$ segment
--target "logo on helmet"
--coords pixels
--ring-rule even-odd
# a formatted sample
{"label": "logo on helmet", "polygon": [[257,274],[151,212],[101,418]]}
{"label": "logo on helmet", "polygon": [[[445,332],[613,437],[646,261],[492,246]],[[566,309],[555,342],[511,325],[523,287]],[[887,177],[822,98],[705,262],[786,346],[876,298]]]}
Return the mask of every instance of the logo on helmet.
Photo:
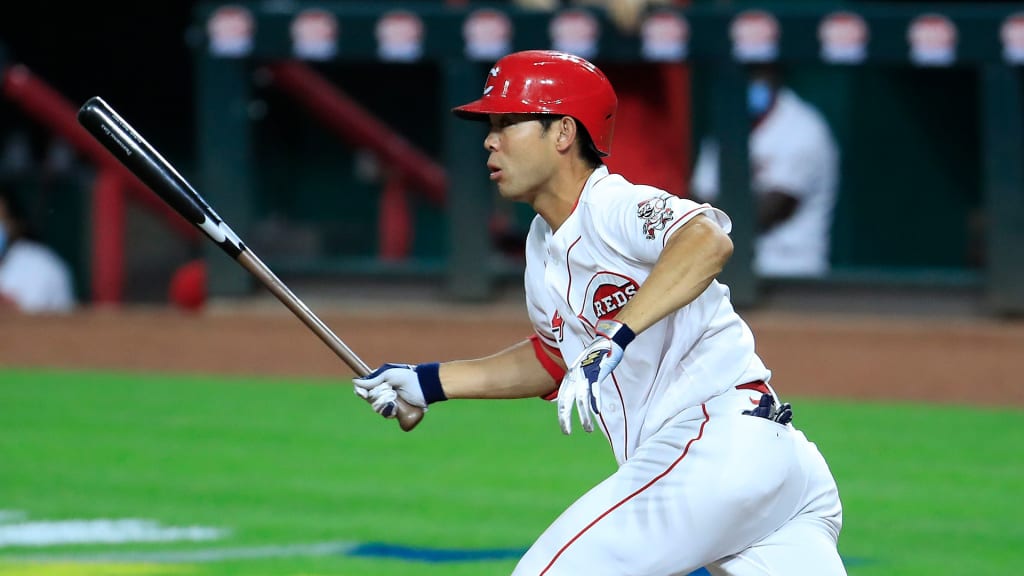
{"label": "logo on helmet", "polygon": [[821,58],[827,62],[841,64],[854,64],[862,62],[866,57],[869,34],[867,24],[861,16],[850,12],[835,12],[826,16],[819,25],[818,34],[821,47]]}
{"label": "logo on helmet", "polygon": [[293,54],[300,58],[315,60],[327,60],[333,57],[337,51],[338,25],[337,21],[333,14],[319,9],[308,9],[300,12],[294,19],[290,27]]}
{"label": "logo on helmet", "polygon": [[[483,96],[487,96],[491,94],[494,89],[496,84],[499,80],[501,70],[500,66],[495,66],[490,69],[483,91]],[[509,79],[505,79],[502,84],[502,89],[499,97],[506,98],[511,83]]]}
{"label": "logo on helmet", "polygon": [[651,240],[655,239],[657,232],[665,229],[666,225],[672,221],[674,217],[674,212],[668,203],[670,196],[667,194],[653,198],[643,201],[638,204],[637,215],[643,222],[642,226],[645,238]]}
{"label": "logo on helmet", "polygon": [[513,33],[513,26],[509,18],[502,12],[491,9],[480,9],[475,11],[465,20],[462,30],[465,43],[465,54],[469,59],[474,60],[493,61],[511,52],[511,40]]}
{"label": "logo on helmet", "polygon": [[947,66],[952,64],[956,58],[957,29],[953,22],[944,16],[937,14],[925,14],[913,19],[908,31],[908,39],[911,49],[910,59],[916,64],[923,66]]}
{"label": "logo on helmet", "polygon": [[249,10],[240,6],[228,5],[217,9],[210,17],[207,23],[207,31],[210,41],[209,48],[211,53],[217,56],[230,57],[242,57],[247,55],[252,51],[255,26],[255,21]]}
{"label": "logo on helmet", "polygon": [[614,318],[617,313],[637,293],[639,286],[635,281],[623,275],[611,272],[601,272],[594,275],[587,288],[586,295],[586,300],[590,305],[589,309],[584,309],[581,316],[594,327],[602,320]]}
{"label": "logo on helmet", "polygon": [[600,26],[596,18],[587,11],[575,9],[562,11],[551,20],[549,27],[549,33],[554,50],[569,53],[585,58],[593,58],[598,52],[598,40],[600,36]]}

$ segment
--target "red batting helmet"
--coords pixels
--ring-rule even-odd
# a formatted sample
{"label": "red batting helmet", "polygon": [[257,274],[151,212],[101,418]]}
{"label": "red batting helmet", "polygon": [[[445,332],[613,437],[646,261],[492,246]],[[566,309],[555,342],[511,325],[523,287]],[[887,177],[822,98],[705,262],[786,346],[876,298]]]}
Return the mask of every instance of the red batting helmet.
{"label": "red batting helmet", "polygon": [[486,120],[487,114],[549,114],[571,116],[584,126],[591,137],[598,152],[603,156],[609,156],[618,98],[606,76],[590,62],[577,56],[557,51],[530,50],[510,54],[500,59],[489,72],[481,98],[452,110],[457,116],[474,120]]}

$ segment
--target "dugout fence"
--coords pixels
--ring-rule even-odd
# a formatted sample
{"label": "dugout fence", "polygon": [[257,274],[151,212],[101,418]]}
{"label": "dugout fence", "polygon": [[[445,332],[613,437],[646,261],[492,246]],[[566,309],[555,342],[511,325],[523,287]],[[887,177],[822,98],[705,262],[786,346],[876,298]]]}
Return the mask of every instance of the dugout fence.
{"label": "dugout fence", "polygon": [[[486,299],[500,278],[521,274],[518,262],[496,255],[492,240],[493,193],[483,170],[482,127],[455,119],[446,111],[477,96],[487,67],[507,51],[552,47],[577,53],[598,62],[672,63],[693,68],[695,120],[721,138],[721,205],[734,219],[735,256],[724,274],[738,305],[756,304],[764,284],[752,271],[754,224],[746,143],[749,130],[744,111],[745,64],[772,61],[789,67],[799,91],[820,106],[836,130],[843,152],[843,180],[834,228],[834,273],[823,282],[978,286],[991,310],[1003,314],[1024,313],[1024,124],[1020,66],[1024,61],[1024,10],[1011,5],[925,4],[760,5],[756,8],[708,6],[659,9],[648,14],[640,35],[622,35],[598,11],[571,9],[553,13],[527,12],[503,5],[442,6],[395,3],[269,3],[202,3],[195,12],[194,42],[199,143],[198,185],[245,239],[251,237],[273,210],[284,206],[293,220],[316,220],[337,237],[312,243],[345,250],[283,250],[265,257],[275,270],[355,274],[419,274],[443,279],[451,296],[461,300]],[[414,145],[443,164],[449,185],[443,206],[409,198],[416,243],[405,261],[381,261],[376,250],[380,184],[359,176],[360,159],[313,122],[291,115],[260,80],[264,66],[298,59],[357,95],[373,110],[407,133]],[[210,248],[211,292],[220,296],[246,293],[252,280]]]}

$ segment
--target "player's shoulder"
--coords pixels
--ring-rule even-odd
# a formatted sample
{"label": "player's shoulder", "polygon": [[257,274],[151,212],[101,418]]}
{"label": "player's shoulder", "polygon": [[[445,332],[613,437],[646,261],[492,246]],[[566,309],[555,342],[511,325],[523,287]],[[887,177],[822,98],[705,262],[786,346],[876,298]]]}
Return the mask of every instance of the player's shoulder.
{"label": "player's shoulder", "polygon": [[620,174],[610,173],[593,182],[586,199],[590,202],[602,205],[621,203],[629,203],[644,197],[648,197],[652,194],[667,194],[667,192],[648,185],[633,183]]}
{"label": "player's shoulder", "polygon": [[587,204],[598,208],[602,211],[615,207],[631,207],[635,210],[647,203],[657,200],[671,202],[679,207],[698,206],[696,202],[673,194],[663,189],[650,185],[633,183],[621,175],[610,173],[592,186],[585,198]]}

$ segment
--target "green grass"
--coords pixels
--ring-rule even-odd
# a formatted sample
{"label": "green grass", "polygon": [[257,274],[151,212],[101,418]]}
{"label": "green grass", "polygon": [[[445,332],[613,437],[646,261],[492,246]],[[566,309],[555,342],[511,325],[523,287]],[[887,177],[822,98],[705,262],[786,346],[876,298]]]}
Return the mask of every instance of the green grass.
{"label": "green grass", "polygon": [[[345,383],[238,378],[0,370],[0,510],[24,510],[32,521],[83,518],[148,518],[173,526],[204,525],[231,529],[225,542],[0,549],[0,575],[206,574],[260,576],[509,574],[515,560],[434,564],[342,556],[245,560],[185,566],[25,564],[17,557],[132,550],[174,550],[354,541],[449,549],[524,549],[575,498],[615,468],[603,437],[578,433],[566,438],[559,432],[553,406],[539,400],[447,403],[433,408],[419,429],[407,434],[372,414]],[[845,524],[840,547],[853,575],[1013,574],[1024,563],[1024,497],[1024,458],[1017,440],[1024,429],[1024,411],[797,399],[797,423],[824,452],[838,480],[845,507]]]}

